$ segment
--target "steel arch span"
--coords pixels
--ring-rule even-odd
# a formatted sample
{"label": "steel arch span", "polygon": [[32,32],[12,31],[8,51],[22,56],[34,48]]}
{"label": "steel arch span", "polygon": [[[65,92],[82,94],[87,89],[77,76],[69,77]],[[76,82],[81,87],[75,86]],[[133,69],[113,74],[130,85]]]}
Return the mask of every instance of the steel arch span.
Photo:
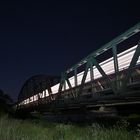
{"label": "steel arch span", "polygon": [[42,75],[36,75],[31,77],[27,80],[26,80],[21,89],[18,97],[18,102],[22,102],[24,100],[28,98],[33,97],[33,99],[30,99],[29,102],[38,98],[41,98],[41,96],[44,96],[38,93],[42,93],[43,91],[47,91],[49,92],[44,92],[45,96],[49,95],[50,97],[52,93],[51,87],[57,83],[59,82],[60,77],[58,76]]}

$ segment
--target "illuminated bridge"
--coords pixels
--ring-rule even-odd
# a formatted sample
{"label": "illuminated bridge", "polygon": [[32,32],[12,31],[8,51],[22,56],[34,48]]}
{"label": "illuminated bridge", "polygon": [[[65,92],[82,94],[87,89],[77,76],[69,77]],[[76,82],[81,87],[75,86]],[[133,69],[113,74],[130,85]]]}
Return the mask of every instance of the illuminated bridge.
{"label": "illuminated bridge", "polygon": [[103,46],[99,49],[89,55],[81,61],[61,74],[61,77],[41,76],[35,76],[26,81],[22,88],[18,98],[17,110],[27,110],[30,112],[37,111],[48,112],[52,112],[74,110],[81,110],[81,108],[84,110],[106,110],[102,108],[109,108],[125,109],[129,109],[132,111],[138,110],[137,109],[140,104],[140,41],[140,23],[139,23],[119,36]]}

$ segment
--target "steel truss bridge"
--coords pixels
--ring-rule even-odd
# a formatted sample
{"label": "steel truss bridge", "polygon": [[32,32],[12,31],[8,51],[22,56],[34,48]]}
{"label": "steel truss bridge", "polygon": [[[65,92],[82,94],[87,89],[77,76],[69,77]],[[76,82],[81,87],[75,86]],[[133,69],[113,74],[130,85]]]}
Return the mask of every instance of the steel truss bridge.
{"label": "steel truss bridge", "polygon": [[140,104],[140,41],[140,22],[133,27],[128,30],[119,36],[92,53],[75,65],[64,72],[63,72],[61,77],[56,77],[40,75],[32,77],[26,81],[21,90],[18,98],[17,109],[21,111],[26,110],[30,112],[34,111],[51,112],[62,112],[74,110],[101,110],[106,107],[113,107],[121,109],[123,108],[130,109],[133,105],[133,109],[131,111],[139,110],[138,107]]}

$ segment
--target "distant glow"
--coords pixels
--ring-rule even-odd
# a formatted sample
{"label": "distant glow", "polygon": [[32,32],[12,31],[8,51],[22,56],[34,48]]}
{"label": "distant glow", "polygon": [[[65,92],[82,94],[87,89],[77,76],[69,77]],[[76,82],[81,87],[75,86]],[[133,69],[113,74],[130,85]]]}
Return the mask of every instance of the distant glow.
{"label": "distant glow", "polygon": [[33,96],[29,98],[30,102],[31,102],[35,101],[33,100]]}
{"label": "distant glow", "polygon": [[74,76],[73,76],[70,78],[69,79],[70,82],[72,87],[76,87],[75,86]]}
{"label": "distant glow", "polygon": [[43,91],[43,95],[42,98],[45,98],[46,96],[45,91]]}
{"label": "distant glow", "polygon": [[46,93],[46,97],[50,96],[49,95],[47,88],[45,91]]}
{"label": "distant glow", "polygon": [[38,99],[38,95],[34,95],[34,101],[37,101]]}
{"label": "distant glow", "polygon": [[52,87],[51,86],[52,94],[56,94],[58,92],[59,86],[61,84],[58,84],[56,85]]}
{"label": "distant glow", "polygon": [[29,102],[29,97],[26,101],[26,104],[30,103]]}

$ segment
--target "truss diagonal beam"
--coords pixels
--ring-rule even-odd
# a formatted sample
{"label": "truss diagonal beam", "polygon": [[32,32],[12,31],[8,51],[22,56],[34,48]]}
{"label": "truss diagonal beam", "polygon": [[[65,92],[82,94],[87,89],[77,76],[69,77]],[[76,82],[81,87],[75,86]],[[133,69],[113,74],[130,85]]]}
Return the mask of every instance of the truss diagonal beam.
{"label": "truss diagonal beam", "polygon": [[89,62],[87,62],[84,74],[83,75],[82,82],[81,80],[81,85],[79,90],[79,94],[81,94],[85,81],[88,73],[89,65],[90,67]]}
{"label": "truss diagonal beam", "polygon": [[[63,85],[64,87],[66,83],[65,83],[66,81],[69,87],[69,89],[73,90],[72,89],[72,86],[66,74],[62,74],[62,76],[59,88],[58,92],[61,93],[62,91]],[[73,91],[70,92],[72,92],[72,96],[74,96]],[[65,88],[64,90],[66,90]]]}
{"label": "truss diagonal beam", "polygon": [[67,83],[69,87],[70,90],[71,88],[71,93],[74,98],[74,94],[73,91],[72,86],[68,78],[66,78]]}
{"label": "truss diagonal beam", "polygon": [[139,42],[133,57],[130,64],[129,68],[127,70],[126,77],[124,81],[124,83],[125,81],[124,86],[127,86],[127,83],[131,76],[132,70],[133,72],[133,67],[135,67],[137,62],[140,55],[140,42]]}
{"label": "truss diagonal beam", "polygon": [[115,73],[118,73],[119,69],[118,64],[117,51],[117,50],[116,46],[113,46],[112,48],[113,52],[114,64]]}
{"label": "truss diagonal beam", "polygon": [[99,64],[96,60],[95,58],[92,58],[93,63],[101,74],[103,78],[104,77],[106,79],[111,88],[114,93],[116,93],[116,90],[113,84],[109,78],[107,74],[106,76],[106,74]]}

